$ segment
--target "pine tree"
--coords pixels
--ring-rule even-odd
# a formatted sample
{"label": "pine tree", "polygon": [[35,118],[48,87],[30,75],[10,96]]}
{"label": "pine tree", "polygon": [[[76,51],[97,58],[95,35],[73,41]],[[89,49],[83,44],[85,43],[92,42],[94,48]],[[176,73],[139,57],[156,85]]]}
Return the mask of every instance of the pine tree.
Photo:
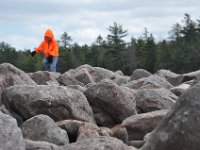
{"label": "pine tree", "polygon": [[67,32],[64,32],[61,36],[61,41],[65,51],[68,50],[66,49],[71,47],[71,45],[72,40],[71,36],[69,36]]}
{"label": "pine tree", "polygon": [[125,49],[125,41],[122,39],[128,35],[127,30],[123,30],[123,29],[122,25],[118,25],[115,21],[113,25],[114,26],[109,26],[108,30],[110,31],[110,35],[109,33],[107,37],[108,42],[108,46],[109,48],[106,55],[109,56],[109,60],[110,60],[109,64],[109,68],[113,70],[117,70],[123,68],[125,64],[124,61],[125,58],[121,55]]}

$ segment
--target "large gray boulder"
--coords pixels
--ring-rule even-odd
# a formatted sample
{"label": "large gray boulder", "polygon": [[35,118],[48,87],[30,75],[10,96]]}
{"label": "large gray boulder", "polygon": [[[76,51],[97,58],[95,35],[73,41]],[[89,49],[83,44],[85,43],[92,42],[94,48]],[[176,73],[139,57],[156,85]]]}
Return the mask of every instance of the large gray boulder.
{"label": "large gray boulder", "polygon": [[10,87],[4,90],[2,94],[2,100],[5,105],[10,112],[14,112],[17,113],[22,116],[25,120],[39,114],[45,114],[49,116],[56,121],[58,121],[68,119],[74,119],[84,121],[92,122],[94,123],[93,113],[91,108],[85,96],[82,92],[67,87],[52,85],[38,85],[34,86],[25,85],[21,86],[16,86]]}
{"label": "large gray boulder", "polygon": [[200,110],[199,112],[200,104],[200,84],[199,82],[196,86],[192,87],[185,92],[185,93],[180,96],[175,105],[172,109],[165,117],[158,126],[151,134],[149,139],[145,145],[143,146],[141,150],[167,150],[171,149],[176,150],[195,150],[199,149],[200,145],[200,127],[199,129],[200,123]]}
{"label": "large gray boulder", "polygon": [[125,87],[127,87],[131,89],[138,89],[142,87],[146,86],[150,84],[154,86],[155,87],[163,87],[167,89],[171,89],[173,87],[169,82],[157,75],[149,75],[151,76],[140,78],[141,79],[131,81],[123,85]]}
{"label": "large gray boulder", "polygon": [[196,71],[183,74],[178,74],[174,73],[169,70],[166,70],[163,69],[159,70],[155,73],[165,79],[174,86],[177,86],[188,81],[194,80],[192,79],[199,80],[200,78],[200,70],[198,70]]}
{"label": "large gray boulder", "polygon": [[134,95],[134,91],[128,88],[119,86],[111,80],[107,79],[108,80],[103,80],[97,84],[89,87],[85,92],[85,94],[92,108],[94,108],[96,107],[113,118],[113,119],[116,123],[120,123],[126,118],[132,115],[136,114],[136,103]]}
{"label": "large gray boulder", "polygon": [[135,69],[132,74],[130,78],[130,80],[137,80],[141,78],[148,77],[152,74],[151,73],[143,69]]}
{"label": "large gray boulder", "polygon": [[31,118],[27,120],[27,121],[23,123],[21,127],[24,138],[36,141],[44,141],[58,145],[64,145],[69,143],[67,132],[56,125],[56,124],[49,116],[45,115],[38,115]]}
{"label": "large gray boulder", "polygon": [[72,69],[68,71],[71,75],[72,74],[73,77],[77,80],[85,85],[87,85],[89,83],[94,83],[95,82],[93,78],[88,71],[87,68],[78,68],[74,69],[76,70]]}
{"label": "large gray boulder", "polygon": [[25,150],[25,145],[22,134],[21,130],[17,125],[17,123],[15,119],[5,114],[0,111],[0,150]]}
{"label": "large gray boulder", "polygon": [[171,84],[174,86],[176,86],[182,83],[183,82],[183,78],[185,77],[181,76],[183,75],[177,74],[169,70],[161,69],[159,70],[155,73],[155,74],[166,80]]}
{"label": "large gray boulder", "polygon": [[[119,85],[121,85],[127,83],[130,79],[130,77],[126,76],[125,77],[121,71],[121,73],[117,72],[116,73],[106,69],[99,67],[93,67],[87,64],[83,65],[80,66],[75,69],[71,69],[65,73],[64,73],[66,77],[66,74],[79,82],[80,82],[85,85],[90,84],[97,83],[104,79],[110,79],[112,80]],[[62,77],[62,83],[63,81],[64,74]],[[61,81],[61,78],[58,80]]]}
{"label": "large gray boulder", "polygon": [[169,109],[173,106],[178,98],[175,94],[164,88],[156,88],[154,89],[142,89],[136,90],[135,98],[136,102],[136,105],[138,113],[142,113],[149,112],[156,110]]}
{"label": "large gray boulder", "polygon": [[24,72],[17,68],[11,64],[7,63],[4,63],[0,64],[0,106],[1,104],[1,94],[4,89],[11,86],[18,85],[36,85],[36,83]]}
{"label": "large gray boulder", "polygon": [[168,111],[169,110],[159,110],[157,111],[156,111],[145,113],[134,115],[125,119],[122,123],[122,127],[125,127],[127,129],[128,133],[129,140],[142,140],[145,135],[146,134],[152,131],[161,121],[164,117]]}
{"label": "large gray boulder", "polygon": [[57,81],[62,85],[67,86],[74,85],[78,85],[84,87],[84,84],[76,79],[75,78],[75,77],[68,72],[65,72],[65,73],[61,75],[61,76],[57,78]]}
{"label": "large gray boulder", "polygon": [[114,75],[111,79],[112,80],[118,85],[121,85],[125,84],[130,81],[130,77],[129,76],[119,75],[115,73],[115,77]]}
{"label": "large gray boulder", "polygon": [[75,74],[76,76],[76,71],[77,73],[79,69],[80,70],[86,69],[92,78],[97,84],[99,82],[103,79],[107,79],[105,78],[109,79],[113,78],[115,75],[115,73],[109,70],[99,67],[93,67],[89,65],[85,64],[86,65],[81,65],[81,66],[75,69],[70,71],[71,74]]}
{"label": "large gray boulder", "polygon": [[47,85],[54,84],[59,85],[58,81],[56,79],[60,77],[61,75],[60,73],[56,72],[41,71],[37,71],[37,72],[27,74],[39,85]]}

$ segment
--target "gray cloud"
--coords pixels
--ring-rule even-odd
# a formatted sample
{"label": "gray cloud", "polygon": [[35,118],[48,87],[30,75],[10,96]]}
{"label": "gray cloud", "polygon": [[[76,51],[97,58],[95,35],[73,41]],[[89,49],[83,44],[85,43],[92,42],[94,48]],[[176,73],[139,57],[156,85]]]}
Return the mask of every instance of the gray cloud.
{"label": "gray cloud", "polygon": [[[129,33],[129,38],[132,36],[136,37],[140,36],[144,32],[144,28],[147,27],[149,31],[157,38],[165,38],[172,25],[181,21],[185,13],[189,13],[196,20],[199,16],[200,1],[194,0],[166,0],[164,1],[156,0],[104,0],[64,0],[5,0],[0,4],[0,41],[5,41],[19,48],[34,48],[42,40],[44,31],[49,27],[53,29],[57,39],[64,32],[68,32],[76,42],[89,44],[95,40],[96,36],[100,34],[104,37],[108,32],[106,28],[116,22],[123,25],[124,29],[128,29]],[[26,44],[22,43],[26,40]]]}

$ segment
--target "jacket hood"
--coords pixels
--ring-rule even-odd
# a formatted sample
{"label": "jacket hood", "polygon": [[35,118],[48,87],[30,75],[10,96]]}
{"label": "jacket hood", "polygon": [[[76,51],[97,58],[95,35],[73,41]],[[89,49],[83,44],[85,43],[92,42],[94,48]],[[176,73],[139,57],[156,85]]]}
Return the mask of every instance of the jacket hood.
{"label": "jacket hood", "polygon": [[54,35],[51,29],[49,29],[45,32],[44,37],[46,36],[49,37],[53,40],[54,39]]}

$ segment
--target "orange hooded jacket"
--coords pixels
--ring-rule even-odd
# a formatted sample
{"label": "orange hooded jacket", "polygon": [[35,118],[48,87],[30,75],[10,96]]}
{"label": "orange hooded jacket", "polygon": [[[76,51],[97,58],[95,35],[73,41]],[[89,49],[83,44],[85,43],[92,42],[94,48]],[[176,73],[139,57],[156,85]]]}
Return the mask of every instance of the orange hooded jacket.
{"label": "orange hooded jacket", "polygon": [[39,53],[43,51],[43,52],[46,58],[47,57],[51,55],[55,57],[58,57],[59,55],[58,48],[58,44],[56,40],[55,41],[53,33],[51,29],[49,29],[45,32],[44,37],[46,36],[51,38],[52,40],[49,45],[48,42],[45,40],[40,44],[38,48],[35,49],[36,53]]}

